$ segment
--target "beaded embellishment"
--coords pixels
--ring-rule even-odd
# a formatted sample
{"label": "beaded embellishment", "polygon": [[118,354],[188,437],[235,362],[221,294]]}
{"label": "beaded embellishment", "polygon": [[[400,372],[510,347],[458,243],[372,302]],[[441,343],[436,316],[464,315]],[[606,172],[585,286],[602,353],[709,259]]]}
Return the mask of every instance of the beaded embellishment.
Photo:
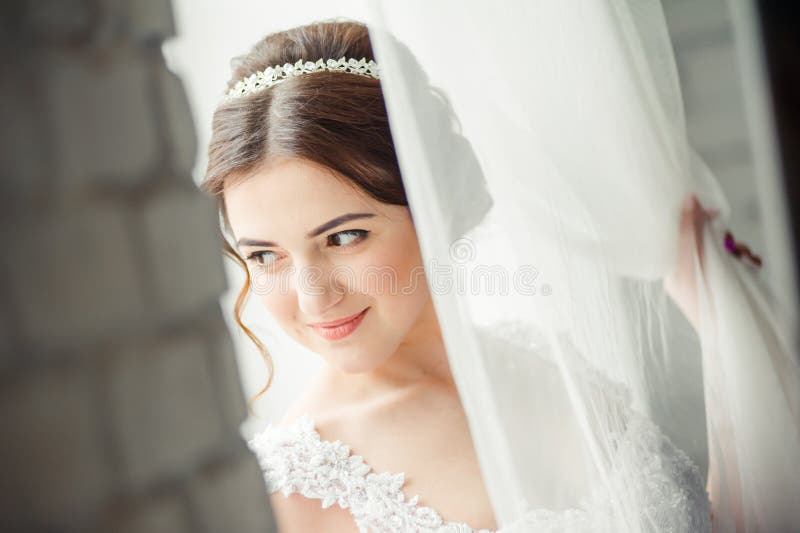
{"label": "beaded embellishment", "polygon": [[239,81],[227,92],[226,99],[231,99],[246,96],[260,91],[294,77],[309,73],[324,71],[334,71],[370,77],[376,79],[380,79],[380,68],[374,60],[347,58],[343,57],[337,60],[331,59],[320,59],[315,62],[300,60],[293,64],[287,63],[266,68],[264,71],[258,71]]}

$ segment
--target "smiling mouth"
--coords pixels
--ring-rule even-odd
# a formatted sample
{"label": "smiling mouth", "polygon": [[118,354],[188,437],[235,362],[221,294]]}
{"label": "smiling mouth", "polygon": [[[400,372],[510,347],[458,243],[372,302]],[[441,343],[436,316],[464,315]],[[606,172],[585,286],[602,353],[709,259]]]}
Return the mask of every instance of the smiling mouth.
{"label": "smiling mouth", "polygon": [[366,307],[362,312],[347,318],[332,322],[324,323],[308,324],[320,336],[328,340],[337,340],[346,337],[355,331],[362,321],[370,307]]}

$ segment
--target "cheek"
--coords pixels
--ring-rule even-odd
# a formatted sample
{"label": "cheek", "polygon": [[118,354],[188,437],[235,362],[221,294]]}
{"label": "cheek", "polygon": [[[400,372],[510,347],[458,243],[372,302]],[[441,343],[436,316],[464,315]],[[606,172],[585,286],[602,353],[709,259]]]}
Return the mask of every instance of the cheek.
{"label": "cheek", "polygon": [[252,281],[251,290],[265,309],[282,328],[292,335],[297,333],[293,331],[297,308],[297,300],[295,295],[284,287],[282,288],[280,284],[277,280],[273,282],[269,281],[265,278],[261,279],[262,283],[257,283],[257,278]]}
{"label": "cheek", "polygon": [[360,274],[357,278],[360,283],[359,291],[367,295],[378,304],[382,316],[396,326],[412,323],[426,303],[428,297],[428,289],[424,273],[422,261],[416,241],[408,239],[394,241],[394,245],[379,247],[359,264]]}

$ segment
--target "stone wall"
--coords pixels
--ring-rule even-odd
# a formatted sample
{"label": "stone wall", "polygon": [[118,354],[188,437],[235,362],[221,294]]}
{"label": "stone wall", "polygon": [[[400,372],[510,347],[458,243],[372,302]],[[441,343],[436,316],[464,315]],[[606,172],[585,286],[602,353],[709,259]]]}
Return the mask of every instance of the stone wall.
{"label": "stone wall", "polygon": [[731,229],[738,240],[745,242],[757,253],[764,253],[763,223],[756,194],[756,176],[747,125],[738,63],[735,53],[732,19],[727,0],[662,0],[663,6],[674,48],[683,96],[689,141],[707,163],[718,179],[731,205]]}
{"label": "stone wall", "polygon": [[3,1],[0,91],[1,136],[0,224],[0,293],[0,531],[197,533],[274,531],[266,492],[257,463],[239,436],[238,426],[246,414],[230,340],[217,300],[225,287],[214,203],[197,191],[190,176],[197,144],[182,83],[166,69],[160,43],[175,32],[169,0]]}

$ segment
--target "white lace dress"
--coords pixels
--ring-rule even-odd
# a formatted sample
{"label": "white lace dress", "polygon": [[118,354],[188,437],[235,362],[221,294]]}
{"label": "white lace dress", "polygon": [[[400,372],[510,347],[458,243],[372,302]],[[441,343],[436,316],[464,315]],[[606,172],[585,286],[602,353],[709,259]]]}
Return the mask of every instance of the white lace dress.
{"label": "white lace dress", "polygon": [[[476,530],[467,524],[444,521],[434,509],[420,505],[418,495],[407,499],[402,490],[404,483],[404,473],[377,472],[360,456],[352,453],[348,445],[339,441],[326,441],[321,438],[311,417],[303,415],[284,427],[270,425],[247,442],[258,458],[269,492],[298,493],[308,498],[320,499],[323,509],[335,504],[350,511],[361,533],[493,533],[487,530]],[[673,444],[649,419],[630,409],[626,430],[615,439],[617,459],[626,465],[626,474],[613,474],[609,484],[635,488],[639,498],[637,510],[652,527],[644,530],[678,533],[706,533],[711,531],[710,504],[703,479],[697,467],[687,455]],[[504,527],[496,533],[535,533],[616,531],[609,491],[601,488],[594,491],[575,508],[564,510],[533,509],[517,522]],[[602,387],[612,392],[617,386],[597,375],[592,377]]]}

